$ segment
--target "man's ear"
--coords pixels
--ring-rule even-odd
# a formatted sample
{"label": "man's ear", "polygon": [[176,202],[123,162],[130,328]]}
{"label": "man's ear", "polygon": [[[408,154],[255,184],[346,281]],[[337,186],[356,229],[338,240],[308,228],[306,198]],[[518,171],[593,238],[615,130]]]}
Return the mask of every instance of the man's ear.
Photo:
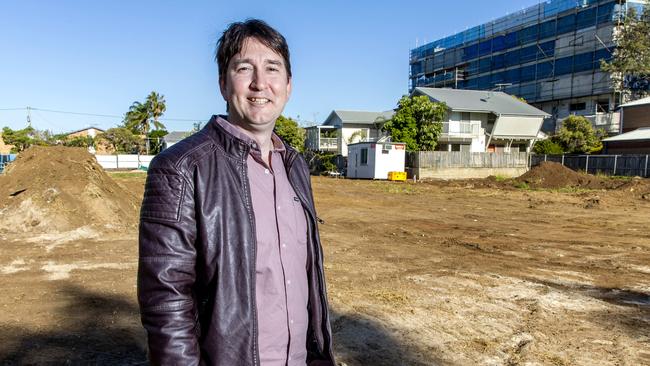
{"label": "man's ear", "polygon": [[292,78],[290,77],[288,78],[287,91],[287,97],[290,97],[292,89]]}
{"label": "man's ear", "polygon": [[221,94],[225,101],[226,99],[227,101],[226,94],[226,82],[224,78],[220,77],[219,78],[219,85]]}

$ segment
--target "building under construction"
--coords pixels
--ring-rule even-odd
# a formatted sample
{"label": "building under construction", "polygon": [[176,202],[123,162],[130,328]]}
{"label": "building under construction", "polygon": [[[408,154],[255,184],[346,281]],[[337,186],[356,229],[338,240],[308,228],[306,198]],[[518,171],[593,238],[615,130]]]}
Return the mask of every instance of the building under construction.
{"label": "building under construction", "polygon": [[571,114],[583,115],[591,119],[595,126],[604,128],[610,133],[619,133],[619,114],[611,113],[620,102],[620,95],[615,92],[609,74],[601,70],[601,60],[610,60],[615,47],[614,34],[623,17],[630,7],[635,7],[640,13],[644,0],[550,0],[411,50],[409,90],[423,86],[486,90],[500,90],[523,99],[551,115],[545,124],[544,130],[551,131],[558,127],[562,119]]}

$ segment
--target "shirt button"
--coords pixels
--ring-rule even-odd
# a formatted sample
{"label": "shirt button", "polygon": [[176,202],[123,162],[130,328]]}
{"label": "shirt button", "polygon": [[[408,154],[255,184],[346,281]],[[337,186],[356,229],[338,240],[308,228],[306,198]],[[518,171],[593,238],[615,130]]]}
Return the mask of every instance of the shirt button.
{"label": "shirt button", "polygon": [[286,244],[284,242],[282,245],[282,248],[286,248]]}
{"label": "shirt button", "polygon": [[268,175],[269,173],[270,175],[270,172],[267,168],[266,170],[265,168],[264,173]]}
{"label": "shirt button", "polygon": [[294,324],[294,320],[292,318],[290,321],[291,324]]}
{"label": "shirt button", "polygon": [[287,284],[290,285],[291,283],[290,279],[289,281],[288,279]]}
{"label": "shirt button", "polygon": [[277,209],[280,210],[281,206],[280,207],[278,204]]}

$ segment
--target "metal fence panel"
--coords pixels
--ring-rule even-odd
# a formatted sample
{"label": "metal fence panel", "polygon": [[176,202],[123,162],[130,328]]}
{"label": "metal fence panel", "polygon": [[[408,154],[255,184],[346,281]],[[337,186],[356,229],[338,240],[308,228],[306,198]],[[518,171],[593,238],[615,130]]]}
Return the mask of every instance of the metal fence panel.
{"label": "metal fence panel", "polygon": [[545,161],[551,161],[559,163],[574,170],[594,174],[599,174],[625,176],[632,176],[649,177],[649,167],[650,155],[532,155],[530,159],[530,166],[536,166]]}
{"label": "metal fence panel", "polygon": [[17,155],[15,154],[0,154],[0,173],[2,173],[3,172],[6,165],[7,164],[15,159]]}

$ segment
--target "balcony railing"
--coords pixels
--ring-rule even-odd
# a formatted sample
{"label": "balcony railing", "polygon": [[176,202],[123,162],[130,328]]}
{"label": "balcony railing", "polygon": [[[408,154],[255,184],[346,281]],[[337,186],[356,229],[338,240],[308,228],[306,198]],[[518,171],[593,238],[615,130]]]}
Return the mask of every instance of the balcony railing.
{"label": "balcony railing", "polygon": [[338,149],[338,139],[336,138],[325,138],[321,137],[320,140],[319,150],[323,151],[336,150]]}
{"label": "balcony railing", "polygon": [[[587,118],[591,122],[593,127],[597,129],[600,128],[604,129],[608,134],[616,134],[620,133],[620,113],[616,112],[610,113],[600,113],[593,115],[584,115],[583,117]],[[557,122],[556,131],[560,131],[558,130],[563,126],[564,119]]]}
{"label": "balcony railing", "polygon": [[458,122],[452,121],[450,122],[443,122],[442,134],[448,137],[478,137],[481,133],[481,124],[478,122]]}

